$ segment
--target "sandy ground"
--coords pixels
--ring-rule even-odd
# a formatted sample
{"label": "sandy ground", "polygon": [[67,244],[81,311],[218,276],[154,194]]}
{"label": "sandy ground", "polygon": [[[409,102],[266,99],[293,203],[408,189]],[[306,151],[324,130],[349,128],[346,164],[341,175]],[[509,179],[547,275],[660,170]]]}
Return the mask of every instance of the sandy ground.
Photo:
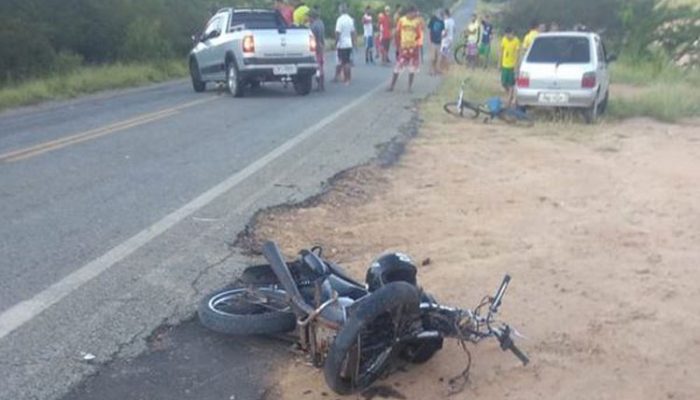
{"label": "sandy ground", "polygon": [[[532,363],[524,368],[508,353],[502,353],[494,340],[471,348],[474,361],[469,384],[453,399],[700,399],[700,382],[695,377],[700,365],[700,123],[668,125],[642,119],[589,127],[551,123],[527,129],[458,121],[437,112],[435,104],[426,106],[431,116],[398,164],[390,168],[367,166],[348,172],[327,195],[303,208],[273,210],[258,217],[257,236],[278,240],[291,257],[297,249],[319,243],[326,248],[327,256],[345,265],[359,278],[375,255],[395,249],[410,253],[418,263],[430,257],[430,264],[419,267],[419,283],[445,303],[468,307],[493,291],[506,271],[514,276],[500,316],[529,337],[519,344],[531,355]],[[449,397],[447,380],[461,371],[465,358],[455,343],[451,342],[427,364],[411,367],[378,383],[389,398],[428,399]],[[282,369],[277,392],[287,399],[315,399],[338,398],[326,386],[321,373],[300,360]]]}

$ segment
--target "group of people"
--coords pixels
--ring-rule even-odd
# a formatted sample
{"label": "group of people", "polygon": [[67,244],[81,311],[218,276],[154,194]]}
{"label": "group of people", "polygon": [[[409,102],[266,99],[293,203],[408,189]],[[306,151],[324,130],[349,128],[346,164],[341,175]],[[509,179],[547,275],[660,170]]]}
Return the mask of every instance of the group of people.
{"label": "group of people", "polygon": [[[365,47],[364,55],[366,64],[375,64],[375,58],[380,59],[383,66],[391,64],[390,49],[393,41],[395,48],[395,66],[393,70],[391,83],[388,90],[393,92],[400,73],[408,71],[408,90],[411,92],[416,73],[420,67],[423,50],[425,24],[415,5],[404,7],[399,6],[392,16],[390,7],[386,7],[378,13],[376,28],[374,16],[370,7],[366,8],[362,18],[362,35]],[[351,81],[352,56],[357,43],[357,36],[353,19],[348,13],[347,5],[341,5],[335,31],[337,55],[337,65],[334,81],[341,81],[348,85]],[[434,46],[443,55],[443,64],[449,63],[450,48],[454,39],[454,21],[451,17],[448,9],[439,13],[444,19],[441,24],[439,45]],[[431,40],[433,44],[437,39],[437,33],[431,33]],[[322,66],[322,55],[318,55],[319,63]]]}
{"label": "group of people", "polygon": [[429,73],[432,75],[444,72],[449,68],[450,59],[452,51],[452,45],[454,40],[455,30],[455,22],[449,9],[440,9],[431,17],[428,23],[428,30],[430,38],[430,53],[431,61]]}
{"label": "group of people", "polygon": [[[404,71],[408,71],[408,90],[411,90],[422,60],[426,24],[414,5],[403,7],[399,5],[393,14],[387,5],[375,17],[370,6],[366,7],[361,19],[365,61],[368,65],[375,63],[375,58],[385,65],[391,64],[390,49],[393,42],[395,49],[395,64],[388,90],[393,91],[399,76]],[[324,91],[325,37],[325,27],[317,7],[311,8],[301,0],[290,0],[294,6],[283,0],[276,0],[276,8],[289,25],[308,26],[315,36],[319,71],[316,76],[318,89]],[[430,49],[430,74],[444,73],[449,67],[455,40],[455,23],[448,8],[435,11],[427,25]],[[341,4],[335,26],[336,67],[333,81],[351,84],[354,49],[358,47],[358,37],[353,17],[349,13],[347,5]],[[500,42],[499,63],[502,84],[508,95],[509,105],[512,101],[516,74],[520,59],[538,33],[547,28],[533,23],[530,30],[521,41],[509,27]],[[489,66],[494,28],[487,15],[481,16],[474,15],[462,34],[468,67]]]}

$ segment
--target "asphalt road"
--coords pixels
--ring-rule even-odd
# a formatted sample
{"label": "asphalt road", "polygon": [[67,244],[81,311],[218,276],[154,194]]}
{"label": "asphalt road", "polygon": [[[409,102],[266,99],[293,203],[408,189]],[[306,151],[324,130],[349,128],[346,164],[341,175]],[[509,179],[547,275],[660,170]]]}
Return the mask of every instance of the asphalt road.
{"label": "asphalt road", "polygon": [[[229,246],[255,211],[268,206],[301,200],[322,190],[326,180],[338,172],[376,157],[378,146],[391,140],[412,117],[413,101],[427,96],[439,81],[424,74],[418,77],[413,95],[406,93],[404,76],[394,94],[385,92],[391,69],[357,64],[352,86],[327,84],[327,92],[300,97],[274,83],[237,100],[214,89],[202,94],[194,93],[187,82],[179,81],[137,89],[105,93],[80,99],[15,110],[0,114],[0,333],[0,399],[51,399],[61,397],[87,376],[98,372],[104,364],[136,356],[148,348],[146,339],[162,324],[176,325],[191,317],[200,294],[229,282],[250,261]],[[457,18],[463,21],[470,7],[463,7]],[[96,355],[95,361],[83,360],[86,353]],[[233,352],[246,359],[243,347]]]}

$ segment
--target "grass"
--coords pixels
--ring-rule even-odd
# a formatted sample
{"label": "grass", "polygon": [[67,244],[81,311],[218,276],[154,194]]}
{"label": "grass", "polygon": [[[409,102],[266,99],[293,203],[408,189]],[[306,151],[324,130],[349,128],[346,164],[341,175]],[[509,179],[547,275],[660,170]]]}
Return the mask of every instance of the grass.
{"label": "grass", "polygon": [[[696,88],[700,87],[700,71],[694,70],[687,70],[676,67],[669,63],[622,61],[611,66],[611,78],[613,85],[609,112],[612,118],[627,118],[644,116],[667,122],[674,122],[682,119],[700,116],[700,91]],[[635,86],[636,90],[630,95],[615,96],[615,85],[620,83]]]}
{"label": "grass", "polygon": [[73,72],[62,75],[30,80],[16,85],[0,87],[0,110],[25,105],[35,104],[42,101],[68,98],[109,89],[123,88],[164,81],[188,75],[186,63],[181,60],[173,60],[152,63],[118,64],[82,67]]}
{"label": "grass", "polygon": [[[636,90],[631,94],[623,95],[612,86],[610,104],[606,118],[615,120],[636,117],[648,117],[667,122],[673,122],[688,118],[700,116],[700,91],[697,84],[693,84],[692,74],[678,74],[674,71],[652,78],[644,80],[644,76],[640,74],[640,81],[645,85],[639,85],[640,90]],[[434,98],[427,106],[425,110],[428,116],[447,119],[451,118],[441,109],[444,103],[456,100],[461,82],[464,78],[468,78],[465,88],[465,98],[474,101],[484,101],[490,97],[499,96],[505,99],[505,94],[501,88],[498,74],[496,69],[470,71],[460,66],[453,65],[451,72],[446,76]],[[617,82],[616,72],[613,71],[613,82]]]}
{"label": "grass", "polygon": [[625,118],[646,116],[665,122],[675,122],[685,118],[700,117],[700,91],[695,87],[681,82],[679,83],[654,83],[638,93],[631,96],[615,96],[613,86],[610,104],[609,115],[615,118]]}

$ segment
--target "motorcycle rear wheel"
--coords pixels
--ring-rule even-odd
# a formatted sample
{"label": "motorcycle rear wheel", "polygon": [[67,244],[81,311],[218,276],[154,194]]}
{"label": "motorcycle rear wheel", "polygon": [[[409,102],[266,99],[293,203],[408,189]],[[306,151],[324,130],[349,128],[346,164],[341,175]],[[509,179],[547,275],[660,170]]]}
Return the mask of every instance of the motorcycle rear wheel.
{"label": "motorcycle rear wheel", "polygon": [[203,298],[199,305],[198,316],[202,325],[216,332],[231,335],[256,335],[281,333],[293,330],[296,326],[296,318],[284,301],[285,293],[279,289],[263,287],[259,287],[252,290],[245,288],[227,288],[216,291]]}
{"label": "motorcycle rear wheel", "polygon": [[360,301],[355,312],[351,315],[338,334],[329,350],[324,366],[325,379],[329,387],[338,394],[345,395],[365,389],[385,373],[390,363],[401,350],[402,346],[396,344],[396,339],[401,336],[404,323],[419,313],[419,291],[413,285],[403,282],[393,282],[381,287]]}

